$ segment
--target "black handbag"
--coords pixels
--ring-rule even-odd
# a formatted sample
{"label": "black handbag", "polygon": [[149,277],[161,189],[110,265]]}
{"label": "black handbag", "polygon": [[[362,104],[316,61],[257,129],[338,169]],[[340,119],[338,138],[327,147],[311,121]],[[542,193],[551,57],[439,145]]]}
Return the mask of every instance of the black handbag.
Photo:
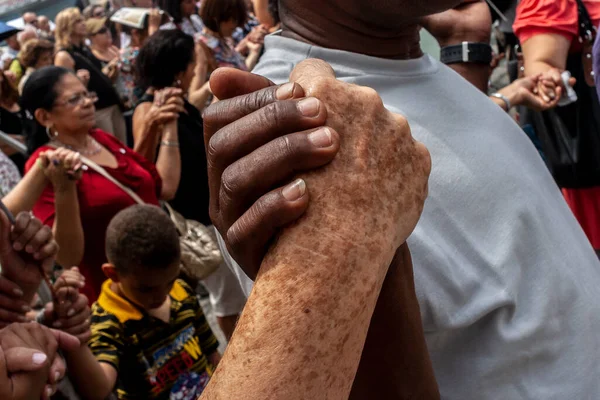
{"label": "black handbag", "polygon": [[579,40],[584,48],[583,52],[569,55],[567,62],[567,69],[577,81],[574,89],[578,97],[578,101],[565,106],[542,112],[537,112],[530,110],[523,110],[522,117],[523,122],[532,124],[541,143],[546,159],[546,163],[559,187],[564,188],[583,188],[600,186],[600,105],[591,70],[592,60],[592,51],[596,30],[592,23],[587,11],[581,0],[577,0],[579,15]]}

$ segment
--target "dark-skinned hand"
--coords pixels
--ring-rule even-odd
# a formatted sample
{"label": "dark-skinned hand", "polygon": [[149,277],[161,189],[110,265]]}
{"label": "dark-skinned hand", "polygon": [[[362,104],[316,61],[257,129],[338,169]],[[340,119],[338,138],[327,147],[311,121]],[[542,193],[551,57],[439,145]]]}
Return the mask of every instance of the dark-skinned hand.
{"label": "dark-skinned hand", "polygon": [[40,271],[40,264],[47,273],[52,270],[58,249],[58,245],[54,239],[51,228],[42,224],[41,221],[28,212],[22,212],[17,215],[15,226],[11,225],[6,215],[0,211],[0,265],[2,265],[2,275],[20,286],[27,285],[39,285],[42,279]]}
{"label": "dark-skinned hand", "polygon": [[210,86],[219,101],[204,111],[204,130],[207,153],[210,194],[210,213],[212,221],[223,237],[230,253],[250,278],[254,279],[270,243],[281,228],[298,219],[306,210],[309,200],[309,188],[299,186],[292,180],[297,173],[318,168],[331,162],[339,149],[339,136],[332,130],[331,138],[310,136],[324,124],[327,117],[326,109],[316,100],[316,108],[311,112],[302,101],[305,92],[299,85],[290,83],[278,86],[263,77],[237,70],[224,68],[216,71],[211,75]]}

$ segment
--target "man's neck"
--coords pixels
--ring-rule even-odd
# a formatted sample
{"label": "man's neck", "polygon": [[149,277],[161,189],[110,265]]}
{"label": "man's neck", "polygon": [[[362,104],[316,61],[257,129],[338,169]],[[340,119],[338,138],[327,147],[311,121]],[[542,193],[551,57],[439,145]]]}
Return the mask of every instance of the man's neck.
{"label": "man's neck", "polygon": [[[282,25],[282,36],[290,38],[321,47],[342,50],[381,58],[394,59],[412,59],[421,57],[423,54],[420,47],[420,26],[415,23],[403,23],[399,21],[396,26],[392,29],[374,25],[358,24],[350,25],[327,17],[327,14],[332,15],[332,13],[314,13],[301,18],[297,16],[284,18]],[[328,27],[325,31],[320,27]]]}

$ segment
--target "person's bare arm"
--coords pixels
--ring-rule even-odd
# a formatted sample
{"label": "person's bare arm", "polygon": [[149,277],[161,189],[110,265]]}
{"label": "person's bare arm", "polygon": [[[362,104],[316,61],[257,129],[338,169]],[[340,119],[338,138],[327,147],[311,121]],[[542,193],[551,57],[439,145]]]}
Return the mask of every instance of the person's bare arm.
{"label": "person's bare arm", "polygon": [[[349,396],[371,318],[383,281],[395,252],[413,230],[423,206],[430,166],[429,156],[423,146],[413,141],[405,120],[386,111],[379,97],[373,90],[344,84],[335,80],[329,66],[320,61],[310,60],[299,64],[291,78],[302,85],[308,94],[321,98],[316,114],[327,112],[330,135],[343,135],[340,153],[332,163],[323,169],[306,174],[293,190],[303,193],[305,181],[311,191],[318,194],[299,223],[285,229],[264,259],[254,288],[226,353],[201,399],[297,399],[314,398],[345,399]],[[248,123],[242,118],[238,123]]]}
{"label": "person's bare arm", "polygon": [[537,87],[541,97],[548,103],[554,100],[556,104],[564,91],[561,73],[565,70],[570,46],[570,41],[564,36],[557,34],[537,34],[525,41],[522,45],[525,71],[525,75],[530,77],[542,74],[542,78],[538,82]]}
{"label": "person's bare arm", "polygon": [[252,0],[254,8],[255,15],[259,22],[269,28],[273,27],[275,25],[275,21],[269,10],[269,0]]}
{"label": "person's bare arm", "polygon": [[85,344],[79,348],[65,353],[65,359],[70,372],[69,376],[76,388],[79,395],[86,400],[104,400],[110,395],[117,381],[117,372],[114,367],[106,363],[98,362],[88,346]]}
{"label": "person's bare arm", "polygon": [[178,190],[181,177],[181,161],[179,143],[177,120],[173,120],[164,126],[161,143],[158,152],[158,156],[156,162],[156,168],[163,182],[161,194],[161,199],[169,201],[174,198]]}
{"label": "person's bare arm", "polygon": [[534,76],[548,72],[551,68],[556,68],[562,71],[566,68],[566,64],[568,53],[570,46],[570,41],[562,35],[558,34],[536,34],[521,44],[525,63],[525,72],[526,76]]}
{"label": "person's bare arm", "polygon": [[401,400],[406,399],[433,400],[441,398],[439,392],[424,336],[419,305],[415,289],[411,256],[407,243],[398,250],[385,279],[369,328],[359,367],[349,400],[389,399]]}
{"label": "person's bare arm", "polygon": [[54,65],[57,66],[63,67],[72,70],[74,70],[75,66],[75,62],[71,56],[65,51],[59,51],[56,55],[54,61]]}
{"label": "person's bare arm", "polygon": [[214,57],[212,53],[202,41],[197,41],[195,46],[196,56],[196,65],[193,79],[188,92],[188,101],[200,111],[202,111],[205,107],[211,94],[207,78],[210,71],[216,68]]}
{"label": "person's bare arm", "polygon": [[43,191],[49,183],[45,175],[43,170],[36,165],[34,165],[19,182],[2,200],[9,210],[15,215],[23,211],[30,211],[33,207],[40,197]]}
{"label": "person's bare arm", "polygon": [[154,92],[154,102],[143,102],[136,107],[133,117],[133,129],[134,151],[143,156],[148,160],[152,161],[156,160],[159,142],[160,142],[164,125],[178,118],[179,113],[183,111],[183,107],[182,90],[178,88],[166,88]]}
{"label": "person's bare arm", "polygon": [[[491,35],[491,15],[487,5],[484,0],[465,0],[455,8],[440,13],[431,15],[422,19],[422,24],[436,39],[441,47],[461,44],[462,42],[489,43]],[[491,69],[490,65],[478,63],[455,63],[447,65],[484,93],[487,93]]]}

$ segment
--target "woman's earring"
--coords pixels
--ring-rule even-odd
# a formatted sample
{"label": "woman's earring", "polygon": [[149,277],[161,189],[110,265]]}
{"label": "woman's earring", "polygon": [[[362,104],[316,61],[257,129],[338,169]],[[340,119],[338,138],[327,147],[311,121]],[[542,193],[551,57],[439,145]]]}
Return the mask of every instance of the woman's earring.
{"label": "woman's earring", "polygon": [[181,88],[182,83],[181,80],[178,79],[176,82],[176,86],[177,88]]}
{"label": "woman's earring", "polygon": [[51,132],[51,127],[49,126],[46,127],[46,132],[48,137],[50,140],[54,140],[58,135],[58,132],[55,131],[53,135]]}

